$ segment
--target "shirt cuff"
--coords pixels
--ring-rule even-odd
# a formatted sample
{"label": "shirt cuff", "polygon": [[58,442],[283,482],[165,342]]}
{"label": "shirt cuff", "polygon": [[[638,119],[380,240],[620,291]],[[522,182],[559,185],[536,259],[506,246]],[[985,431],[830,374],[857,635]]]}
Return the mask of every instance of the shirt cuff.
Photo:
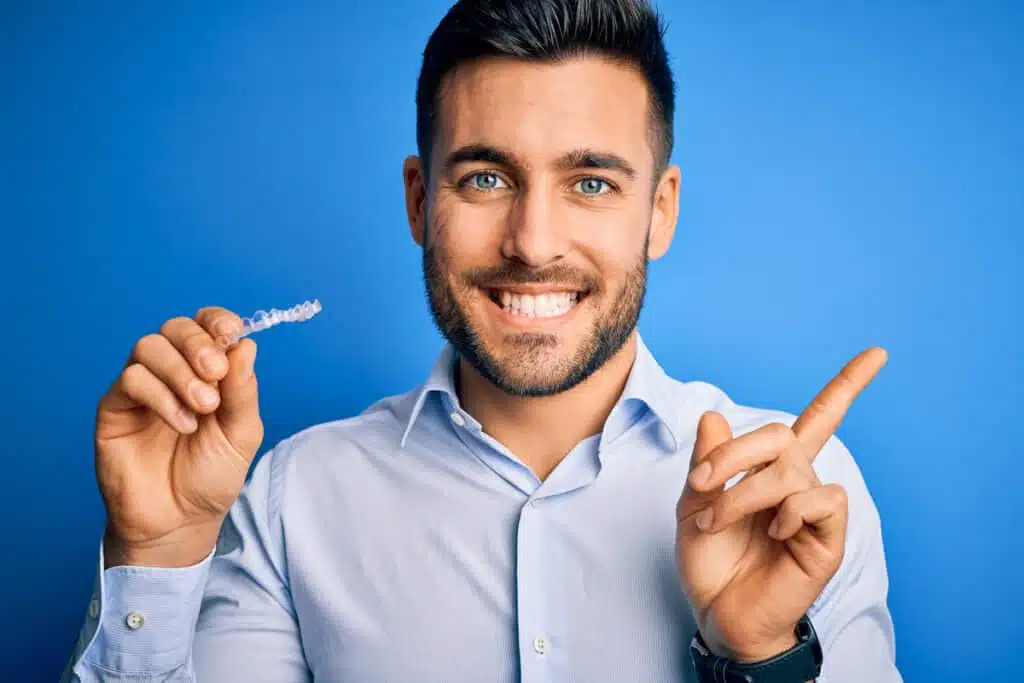
{"label": "shirt cuff", "polygon": [[181,568],[167,568],[120,566],[104,569],[103,549],[101,545],[99,563],[98,592],[90,603],[90,616],[98,622],[95,635],[83,654],[86,663],[111,672],[150,675],[173,670],[188,663],[196,624],[214,551],[198,564]]}

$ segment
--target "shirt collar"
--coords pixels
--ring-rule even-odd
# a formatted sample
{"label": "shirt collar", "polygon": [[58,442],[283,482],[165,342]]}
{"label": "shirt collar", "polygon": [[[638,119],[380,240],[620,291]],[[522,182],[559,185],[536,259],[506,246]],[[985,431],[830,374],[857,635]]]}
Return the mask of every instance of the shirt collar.
{"label": "shirt collar", "polygon": [[457,396],[454,383],[454,372],[457,355],[451,344],[446,344],[437,358],[428,378],[419,391],[407,420],[400,444],[404,448],[414,425],[418,419],[430,395],[434,393],[448,394],[453,403],[457,403]]}
{"label": "shirt collar", "polygon": [[621,396],[609,416],[602,440],[617,438],[629,424],[616,429],[614,421],[618,415],[625,413],[631,404],[646,407],[660,422],[670,443],[669,448],[673,451],[677,450],[680,443],[677,417],[680,413],[679,392],[672,391],[674,380],[665,373],[641,337],[638,332],[636,357]]}
{"label": "shirt collar", "polygon": [[[671,388],[672,380],[660,366],[638,333],[636,357],[622,394],[609,416],[601,441],[606,442],[619,436],[621,416],[631,407],[640,405],[650,410],[660,422],[667,434],[671,450],[677,450],[680,442],[676,417],[679,413],[679,406],[674,405],[675,400]],[[404,448],[413,427],[419,418],[428,399],[434,393],[447,394],[454,405],[458,403],[454,381],[454,372],[457,355],[451,344],[446,344],[437,358],[429,376],[418,392],[404,429],[400,444]]]}

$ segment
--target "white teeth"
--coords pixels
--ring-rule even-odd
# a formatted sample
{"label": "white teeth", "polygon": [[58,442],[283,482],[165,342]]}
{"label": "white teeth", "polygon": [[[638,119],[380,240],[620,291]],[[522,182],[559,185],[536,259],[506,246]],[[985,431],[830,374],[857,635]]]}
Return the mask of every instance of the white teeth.
{"label": "white teeth", "polygon": [[500,293],[500,301],[504,310],[517,316],[543,318],[560,316],[571,310],[579,300],[578,292],[566,292],[543,294],[535,296],[515,293],[505,290]]}

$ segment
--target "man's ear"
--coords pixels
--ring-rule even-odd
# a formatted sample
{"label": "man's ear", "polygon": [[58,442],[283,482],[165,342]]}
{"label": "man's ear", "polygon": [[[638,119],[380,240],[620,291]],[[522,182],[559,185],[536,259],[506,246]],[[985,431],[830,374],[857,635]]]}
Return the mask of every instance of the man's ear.
{"label": "man's ear", "polygon": [[648,250],[648,258],[654,260],[662,257],[667,251],[673,238],[678,218],[681,181],[681,172],[678,166],[670,166],[662,174],[654,193]]}
{"label": "man's ear", "polygon": [[421,160],[415,156],[410,156],[405,159],[403,167],[403,176],[407,215],[412,237],[418,245],[423,246],[427,219],[426,212],[426,202],[427,196],[426,177]]}

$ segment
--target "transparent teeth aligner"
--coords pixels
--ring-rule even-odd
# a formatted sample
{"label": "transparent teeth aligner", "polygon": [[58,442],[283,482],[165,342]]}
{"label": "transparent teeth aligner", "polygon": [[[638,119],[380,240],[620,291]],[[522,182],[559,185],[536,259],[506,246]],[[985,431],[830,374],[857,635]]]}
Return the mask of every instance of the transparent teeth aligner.
{"label": "transparent teeth aligner", "polygon": [[228,339],[228,344],[233,344],[245,337],[260,331],[265,330],[284,322],[305,322],[323,310],[319,300],[315,299],[294,306],[285,310],[273,308],[269,311],[258,310],[250,317],[242,318],[243,326],[241,331]]}

